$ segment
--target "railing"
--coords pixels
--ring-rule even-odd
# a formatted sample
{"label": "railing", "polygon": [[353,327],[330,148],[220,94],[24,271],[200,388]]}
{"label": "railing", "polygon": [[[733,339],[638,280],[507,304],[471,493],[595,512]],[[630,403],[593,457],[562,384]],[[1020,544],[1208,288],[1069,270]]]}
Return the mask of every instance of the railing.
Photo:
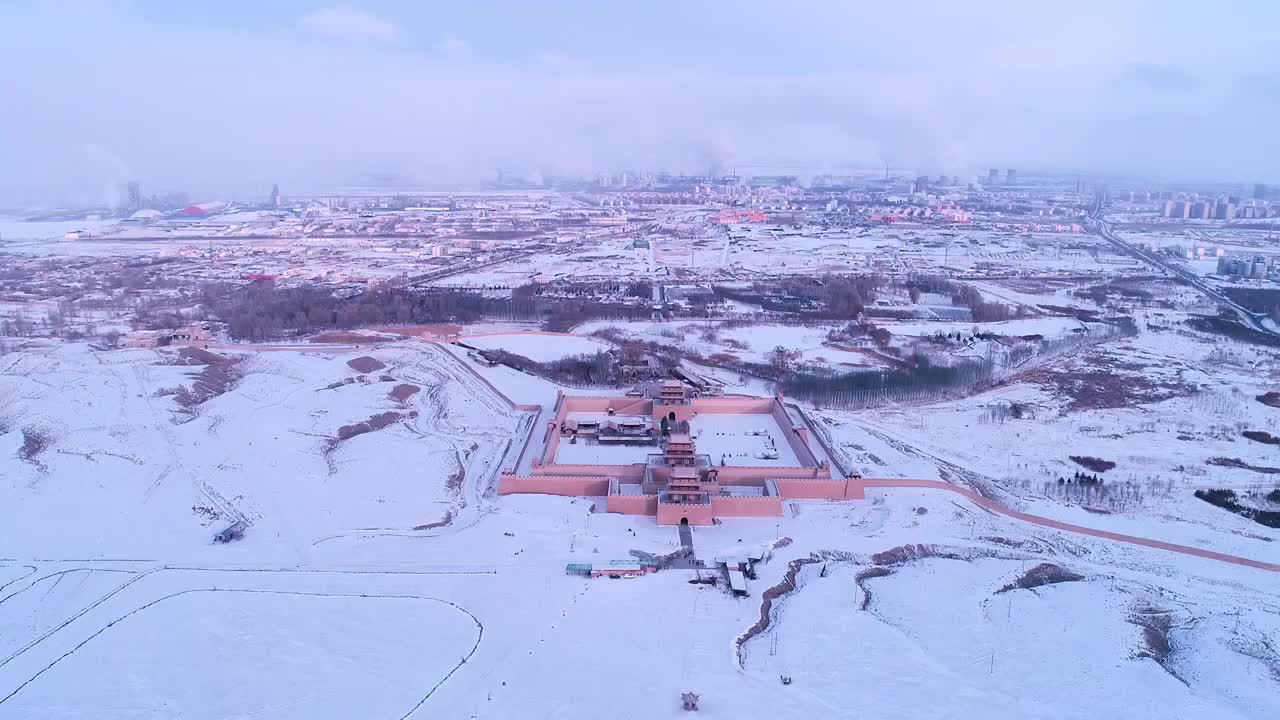
{"label": "railing", "polygon": [[704,494],[699,496],[697,500],[691,499],[671,499],[669,491],[663,490],[658,492],[659,503],[671,505],[711,505],[711,498]]}
{"label": "railing", "polygon": [[[676,467],[668,465],[665,454],[648,454],[646,464],[650,467]],[[692,467],[700,469],[708,469],[712,467],[710,455],[706,454],[694,454],[695,463]]]}

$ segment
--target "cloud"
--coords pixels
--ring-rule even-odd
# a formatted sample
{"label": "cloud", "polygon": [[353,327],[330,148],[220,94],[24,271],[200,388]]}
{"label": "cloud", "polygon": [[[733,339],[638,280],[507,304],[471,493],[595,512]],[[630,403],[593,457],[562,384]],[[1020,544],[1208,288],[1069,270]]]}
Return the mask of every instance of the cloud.
{"label": "cloud", "polygon": [[1192,89],[1196,84],[1196,80],[1190,73],[1178,67],[1148,63],[1131,63],[1125,69],[1125,77],[1130,81],[1140,86],[1148,89],[1166,91],[1178,91]]}
{"label": "cloud", "polygon": [[299,20],[299,26],[309,32],[324,36],[372,41],[390,42],[401,38],[401,29],[396,24],[369,14],[358,9],[339,7],[322,9],[305,16]]}
{"label": "cloud", "polygon": [[469,56],[471,52],[471,45],[462,39],[450,36],[446,38],[436,45],[435,49],[438,54],[446,58],[453,59],[461,59]]}
{"label": "cloud", "polygon": [[[1268,124],[1280,111],[1280,63],[1263,36],[1204,37],[1190,44],[1199,21],[1164,13],[1184,24],[1150,30],[1143,15],[1119,17],[1099,1],[1098,33],[1081,39],[1075,25],[1054,25],[989,11],[965,22],[974,27],[984,18],[1002,22],[974,40],[949,25],[951,17],[905,25],[881,21],[869,42],[850,44],[835,1],[832,21],[814,26],[809,16],[741,13],[728,20],[696,3],[682,4],[694,25],[673,24],[662,12],[627,14],[607,36],[586,31],[605,20],[586,12],[547,19],[536,8],[495,19],[458,3],[453,17],[404,5],[394,16],[404,32],[333,10],[313,14],[303,28],[360,40],[335,48],[308,40],[296,27],[277,28],[244,17],[240,26],[204,22],[156,23],[135,12],[67,16],[52,5],[0,2],[0,89],[19,113],[0,114],[0,206],[11,198],[97,196],[105,183],[137,178],[151,192],[183,189],[200,198],[265,194],[275,182],[291,193],[331,191],[368,172],[394,172],[437,187],[491,178],[494,168],[559,175],[632,170],[814,171],[854,167],[960,175],[989,166],[1089,171],[1273,181],[1280,164],[1280,139]],[[1194,92],[1178,91],[1179,67],[1194,83]],[[1224,139],[1247,139],[1248,152],[1232,152]]]}
{"label": "cloud", "polygon": [[589,62],[581,58],[550,51],[545,51],[534,54],[533,58],[534,62],[541,66],[553,71],[564,72],[584,72],[589,70],[591,66]]}

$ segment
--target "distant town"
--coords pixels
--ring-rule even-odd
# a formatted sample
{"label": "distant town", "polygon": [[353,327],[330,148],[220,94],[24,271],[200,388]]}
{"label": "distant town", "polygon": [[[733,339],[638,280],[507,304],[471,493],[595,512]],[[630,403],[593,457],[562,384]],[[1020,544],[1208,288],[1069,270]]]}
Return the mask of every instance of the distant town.
{"label": "distant town", "polygon": [[[1001,263],[1000,257],[1026,253],[1052,255],[1038,268],[1089,274],[1128,261],[1087,235],[1088,213],[1098,198],[1109,200],[1114,218],[1140,234],[1133,240],[1198,272],[1228,280],[1266,280],[1276,273],[1276,252],[1269,242],[1280,207],[1265,184],[1249,188],[1251,196],[1229,190],[1123,189],[1082,178],[1043,176],[993,169],[979,177],[827,175],[800,180],[795,176],[709,177],[623,172],[580,181],[526,181],[501,171],[490,186],[473,192],[419,193],[368,190],[321,196],[289,196],[276,187],[259,200],[191,202],[184,194],[147,195],[138,181],[123,186],[118,206],[28,213],[0,226],[0,251],[75,254],[76,243],[92,255],[154,253],[165,259],[169,276],[193,279],[272,280],[282,284],[321,281],[350,286],[514,286],[526,283],[641,275],[671,280],[725,281],[820,271],[824,265],[846,264],[857,271],[896,274],[939,271],[955,277],[1027,272]],[[781,250],[798,238],[806,253]]]}

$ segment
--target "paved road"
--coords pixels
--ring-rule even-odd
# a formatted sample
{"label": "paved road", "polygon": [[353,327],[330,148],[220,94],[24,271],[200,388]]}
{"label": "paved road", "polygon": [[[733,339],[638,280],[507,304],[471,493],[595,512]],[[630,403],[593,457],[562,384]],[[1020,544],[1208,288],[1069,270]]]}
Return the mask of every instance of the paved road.
{"label": "paved road", "polygon": [[1231,309],[1250,327],[1260,332],[1273,335],[1280,334],[1262,320],[1265,316],[1251,311],[1237,303],[1193,273],[1129,243],[1120,238],[1113,230],[1110,223],[1101,217],[1101,211],[1095,211],[1091,216],[1099,235],[1128,254],[1179,277],[1214,301]]}
{"label": "paved road", "polygon": [[690,526],[686,525],[679,525],[679,536],[682,547],[692,553],[694,548],[693,546],[692,531]]}
{"label": "paved road", "polygon": [[681,545],[686,554],[682,557],[677,558],[667,566],[671,569],[694,569],[700,567],[694,549],[692,534],[692,528],[687,525],[681,525],[677,527]]}

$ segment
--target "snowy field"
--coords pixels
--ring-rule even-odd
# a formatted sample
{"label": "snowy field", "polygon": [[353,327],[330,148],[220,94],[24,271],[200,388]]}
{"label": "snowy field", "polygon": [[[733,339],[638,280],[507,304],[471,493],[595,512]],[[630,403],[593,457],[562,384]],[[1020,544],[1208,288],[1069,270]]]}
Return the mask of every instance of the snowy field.
{"label": "snowy field", "polygon": [[[386,367],[363,375],[347,364],[359,355],[283,351],[242,355],[235,371],[244,375],[223,393],[186,410],[177,403],[174,389],[194,387],[206,365],[174,365],[175,353],[146,350],[93,351],[82,345],[62,345],[46,353],[16,353],[0,358],[0,388],[6,432],[0,435],[0,476],[6,502],[0,503],[0,525],[9,528],[4,549],[24,554],[86,553],[118,557],[149,557],[157,541],[176,547],[202,546],[223,526],[241,518],[253,525],[244,545],[286,539],[303,557],[315,539],[360,529],[411,530],[457,511],[458,487],[465,472],[493,473],[517,423],[517,414],[434,346],[408,344],[373,352]],[[384,428],[341,439],[342,429],[391,412],[396,419]],[[50,445],[33,458],[21,458],[25,433],[46,435]],[[389,395],[398,384],[420,389],[402,402]]]}
{"label": "snowy field", "polygon": [[129,614],[35,680],[0,711],[31,719],[87,716],[213,718],[268,716],[274,718],[355,717],[399,717],[409,710],[467,656],[479,641],[480,627],[460,609],[428,597],[335,595],[301,592],[209,589],[184,591],[160,599]]}
{"label": "snowy field", "polygon": [[744,466],[796,466],[800,463],[773,416],[764,414],[746,415],[716,414],[702,414],[694,417],[689,424],[698,454],[709,454],[713,465]]}
{"label": "snowy field", "polygon": [[559,464],[603,464],[610,465],[633,464],[642,464],[646,462],[649,455],[661,453],[657,446],[602,445],[592,441],[580,440],[571,443],[568,438],[563,438],[557,448],[555,462]]}
{"label": "snowy field", "polygon": [[767,223],[723,226],[709,224],[710,212],[696,209],[679,218],[678,211],[666,211],[663,223],[680,229],[680,236],[649,235],[650,248],[634,248],[635,232],[598,233],[534,258],[527,257],[452,276],[443,283],[458,286],[519,283],[535,278],[542,281],[632,279],[640,277],[733,280],[848,272],[850,267],[869,272],[939,274],[943,267],[952,272],[1003,273],[1012,268],[1030,274],[1057,273],[1104,276],[1143,269],[1140,262],[1121,254],[1100,238],[1081,232],[1038,231],[1022,226],[956,228],[911,222],[854,229],[831,229],[809,224],[795,229]]}
{"label": "snowy field", "polygon": [[[240,378],[186,411],[170,389],[210,383],[206,365],[173,365],[173,351],[96,351],[75,343],[0,355],[0,720],[91,716],[97,718],[588,718],[678,718],[680,692],[702,694],[701,717],[740,718],[1260,718],[1280,715],[1280,614],[1275,572],[1047,528],[983,510],[956,494],[924,489],[873,489],[859,502],[787,501],[782,518],[738,519],[692,530],[696,554],[705,561],[763,550],[769,557],[741,600],[714,586],[691,584],[693,570],[667,570],[625,582],[566,576],[565,563],[606,563],[680,548],[678,532],[646,517],[599,513],[598,499],[491,494],[496,470],[512,463],[525,436],[540,441],[546,417],[513,410],[471,371],[520,402],[551,408],[557,387],[519,372],[468,364],[463,351],[410,340],[367,351],[383,367],[362,372],[348,365],[363,353],[332,349],[214,352],[240,359]],[[1280,410],[1253,400],[1280,376],[1273,353],[1184,330],[1173,315],[1154,309],[1137,314],[1143,334],[1062,360],[985,394],[931,405],[811,413],[846,465],[870,477],[937,478],[981,489],[1016,508],[1088,526],[1280,564],[1280,533],[1190,497],[1197,486],[1270,487],[1274,474],[1206,463],[1223,456],[1256,466],[1280,466],[1274,446],[1241,437],[1244,428],[1280,434]],[[704,415],[692,422],[699,453],[753,456],[772,443],[780,465],[797,462],[770,416]],[[1116,462],[1106,481],[1144,487],[1142,500],[1101,508],[1058,494],[1056,478],[1078,467],[1071,454]],[[388,413],[401,414],[388,425],[333,444],[343,428]],[[243,540],[223,546],[210,541],[228,519],[251,521]],[[1041,564],[1053,564],[1058,582],[1012,590]],[[38,429],[49,442],[32,455],[28,436]],[[1011,403],[1028,411],[1017,418],[992,412]],[[397,400],[391,392],[405,383],[419,389]]]}
{"label": "snowy field", "polygon": [[[92,591],[94,607],[50,599],[45,611],[61,618],[59,629],[21,628],[24,650],[0,666],[0,718],[45,718],[93,712],[108,719],[170,714],[204,720],[257,712],[274,717],[595,717],[609,703],[625,709],[621,717],[680,717],[679,693],[690,689],[703,695],[703,712],[713,717],[875,717],[1119,718],[1150,709],[1156,717],[1265,717],[1280,709],[1265,673],[1280,627],[1270,574],[1026,527],[929,491],[874,492],[865,503],[790,503],[781,521],[743,519],[693,531],[699,556],[735,555],[789,537],[739,601],[718,588],[687,584],[691,571],[669,571],[623,583],[564,576],[563,564],[625,558],[630,549],[664,553],[678,547],[677,533],[646,518],[588,513],[588,501],[536,496],[505,497],[473,527],[420,541],[383,535],[354,540],[300,568],[263,564],[251,573],[221,568],[208,557],[184,563],[183,553],[168,551],[168,567],[118,560],[114,580]],[[810,565],[772,610],[770,628],[738,649],[736,640],[759,618],[762,590],[783,581],[789,560],[827,554],[827,575]],[[1172,612],[1172,653],[1166,664],[1190,684],[1184,685],[1144,655],[1144,630],[1127,619],[1143,608]],[[873,596],[867,610],[855,575],[877,565],[871,556],[907,543],[925,543],[974,560],[919,559],[885,565],[893,574],[866,582]],[[1086,580],[1000,594],[995,592],[1043,560],[1057,563]],[[31,561],[41,577],[81,562]],[[640,677],[645,683],[587,683],[581,677]],[[26,580],[0,594],[43,592]],[[668,609],[655,617],[655,600]]]}
{"label": "snowy field", "polygon": [[888,322],[881,325],[895,335],[912,336],[926,336],[960,330],[967,334],[976,331],[1011,336],[1018,336],[1039,334],[1047,338],[1058,337],[1087,326],[1074,318],[1054,317],[1043,317],[988,323],[925,322]]}
{"label": "snowy field", "polygon": [[465,338],[464,342],[468,345],[483,349],[499,349],[523,356],[538,362],[549,362],[576,355],[590,355],[610,349],[608,344],[589,338],[566,335],[537,333],[509,334],[486,336],[474,336]]}
{"label": "snowy field", "polygon": [[[760,675],[791,675],[803,668],[807,690],[822,697],[844,697],[840,710],[848,717],[954,717],[958,718],[1095,717],[1261,718],[1274,711],[1277,702],[1262,688],[1273,682],[1266,664],[1243,651],[1250,632],[1236,629],[1236,617],[1217,608],[1212,591],[1204,587],[1170,600],[1159,586],[1127,577],[1091,577],[1030,589],[999,592],[1034,564],[1013,555],[1006,558],[924,559],[859,584],[857,565],[835,564],[823,578],[816,567],[807,568],[800,581],[804,588],[782,606],[775,643],[766,637],[752,643],[746,668]],[[1142,623],[1167,619],[1174,628],[1175,649],[1164,667],[1148,654]],[[1280,630],[1273,615],[1250,612],[1242,626],[1259,622],[1270,634]],[[866,611],[832,614],[832,607],[867,602]],[[812,657],[827,658],[826,665],[814,669]],[[1073,670],[1063,669],[1062,659],[1070,657]],[[1193,678],[1200,692],[1185,683]]]}
{"label": "snowy field", "polygon": [[611,422],[641,425],[648,427],[653,426],[653,418],[649,415],[617,414],[606,412],[574,411],[566,413],[565,420],[570,421],[580,421],[600,423]]}
{"label": "snowy field", "polygon": [[627,337],[677,347],[706,356],[722,353],[751,362],[768,362],[770,353],[778,346],[799,352],[802,360],[815,363],[856,367],[872,367],[879,364],[865,354],[827,346],[827,333],[839,325],[802,326],[769,324],[725,328],[718,322],[683,321],[661,322],[637,321],[592,321],[574,328],[574,333],[587,334],[603,330],[614,330]]}
{"label": "snowy field", "polygon": [[[49,240],[61,240],[67,232],[84,231],[98,233],[109,229],[118,224],[116,220],[37,221],[30,222],[19,219],[0,216],[0,241]],[[0,248],[4,248],[2,243]]]}
{"label": "snowy field", "polygon": [[[586,334],[603,331],[643,341],[675,346],[685,351],[709,357],[719,354],[754,363],[770,363],[774,350],[780,347],[796,354],[798,362],[844,371],[885,367],[883,349],[850,347],[828,340],[829,333],[842,329],[847,323],[804,325],[763,324],[740,326],[714,321],[591,321],[573,328],[575,333]],[[874,324],[891,332],[894,337],[892,344],[904,353],[920,338],[927,338],[936,334],[958,333],[966,337],[980,332],[1011,336],[1038,335],[1053,340],[1088,328],[1073,317],[1037,317],[1002,322],[982,323],[955,321],[897,321],[876,319]],[[967,352],[982,352],[982,348],[966,348]]]}

